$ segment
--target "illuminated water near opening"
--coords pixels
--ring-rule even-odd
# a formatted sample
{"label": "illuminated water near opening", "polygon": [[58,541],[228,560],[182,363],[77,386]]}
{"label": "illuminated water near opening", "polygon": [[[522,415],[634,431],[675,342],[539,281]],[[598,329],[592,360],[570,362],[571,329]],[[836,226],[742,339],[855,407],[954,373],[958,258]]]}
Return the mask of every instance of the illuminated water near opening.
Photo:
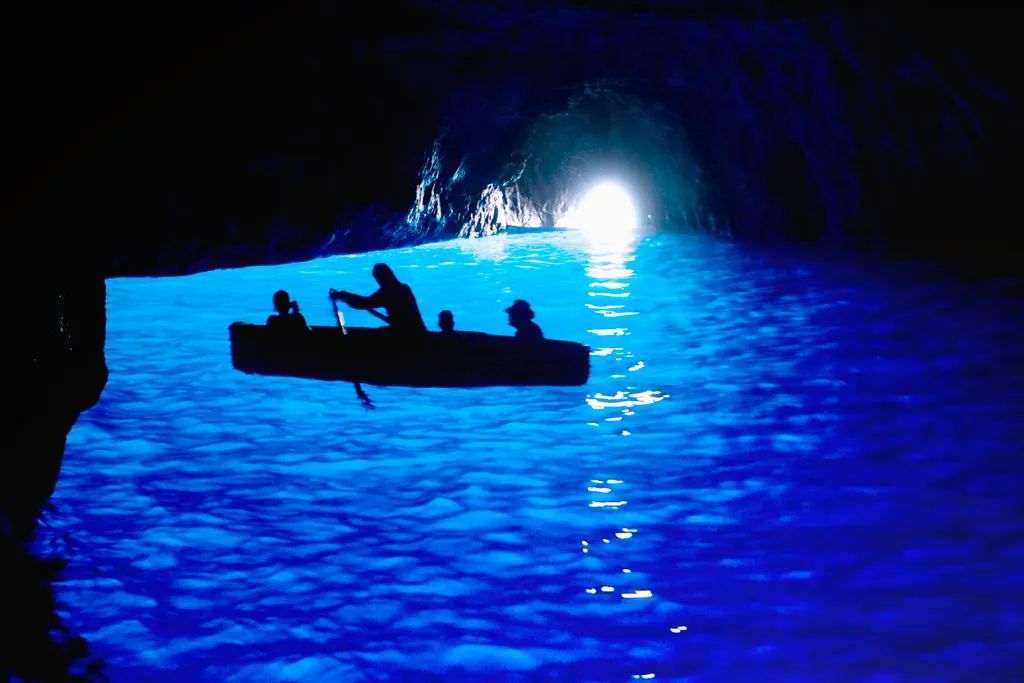
{"label": "illuminated water near opening", "polygon": [[609,242],[629,243],[637,228],[637,216],[631,199],[622,188],[614,184],[606,183],[595,187],[587,193],[577,206],[569,210],[558,222],[557,226],[581,230],[593,241],[603,243],[608,246]]}
{"label": "illuminated water near opening", "polygon": [[[694,238],[653,238],[600,255],[580,235],[548,233],[445,243],[408,250],[176,278],[109,281],[107,357],[112,377],[99,405],[81,418],[71,434],[47,539],[70,538],[68,581],[59,588],[70,625],[88,638],[114,681],[411,681],[462,680],[876,681],[1005,680],[1020,668],[1024,621],[1021,446],[1024,354],[1008,303],[953,284],[931,284],[918,272],[751,252]],[[230,368],[226,325],[235,320],[264,321],[275,289],[286,287],[312,324],[333,325],[328,287],[369,290],[372,263],[384,259],[414,288],[431,325],[442,307],[453,310],[458,328],[508,334],[503,310],[515,297],[530,300],[548,337],[585,341],[594,347],[592,380],[587,387],[424,391],[366,387],[378,410],[363,411],[349,385],[246,376]],[[349,312],[348,324],[374,324],[364,313]]]}

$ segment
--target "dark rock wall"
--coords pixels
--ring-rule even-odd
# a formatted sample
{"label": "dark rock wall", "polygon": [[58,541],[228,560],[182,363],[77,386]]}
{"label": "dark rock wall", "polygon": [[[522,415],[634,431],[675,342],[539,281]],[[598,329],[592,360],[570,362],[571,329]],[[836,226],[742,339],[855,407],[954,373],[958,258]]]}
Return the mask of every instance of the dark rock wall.
{"label": "dark rock wall", "polygon": [[[1020,152],[1018,111],[1012,96],[1020,88],[991,45],[1007,43],[1012,23],[1005,17],[935,11],[914,20],[823,4],[789,3],[770,12],[763,3],[591,3],[604,8],[508,2],[500,8],[467,3],[397,3],[366,7],[330,3],[231,3],[216,12],[169,9],[133,33],[71,31],[52,48],[70,62],[81,61],[71,75],[47,75],[46,88],[22,73],[35,90],[23,103],[27,126],[42,136],[18,136],[24,158],[35,156],[19,223],[75,252],[85,246],[104,275],[162,275],[357,251],[500,228],[499,214],[514,220],[525,211],[546,221],[570,204],[591,179],[612,173],[630,185],[644,212],[663,229],[706,230],[746,238],[823,239],[864,245],[916,244],[941,232],[922,223],[984,220],[1007,206],[1006,184],[987,171]],[[55,124],[32,129],[39,109]],[[52,145],[45,164],[36,143]]]}
{"label": "dark rock wall", "polygon": [[62,272],[45,269],[18,291],[7,352],[8,400],[6,410],[14,426],[0,462],[0,509],[9,516],[0,515],[0,524],[17,538],[25,538],[33,527],[35,510],[51,496],[60,471],[66,436],[81,412],[95,405],[105,385],[108,373],[104,358],[105,322],[105,281],[97,273],[75,273],[69,268]]}

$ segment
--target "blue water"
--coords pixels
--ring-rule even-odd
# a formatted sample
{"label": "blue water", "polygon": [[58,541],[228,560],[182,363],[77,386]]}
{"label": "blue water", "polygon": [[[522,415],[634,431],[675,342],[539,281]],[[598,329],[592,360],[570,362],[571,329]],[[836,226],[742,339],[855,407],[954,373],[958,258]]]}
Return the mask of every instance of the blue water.
{"label": "blue water", "polygon": [[[598,247],[572,233],[546,233],[451,242],[392,252],[162,279],[108,281],[108,389],[72,430],[44,544],[61,545],[71,564],[58,592],[70,626],[88,638],[114,681],[853,681],[1024,681],[1023,383],[1020,305],[912,268],[807,254],[781,254],[684,237],[661,237]],[[371,266],[385,259],[414,290],[431,325],[442,307],[453,310],[458,328],[508,334],[504,309],[515,298],[529,299],[547,336],[592,345],[592,379],[586,387],[446,390],[365,387],[378,409],[363,410],[349,385],[243,375],[230,367],[227,327],[234,320],[263,322],[275,289],[287,288],[311,324],[334,325],[327,289],[371,290]],[[376,325],[365,312],[348,312],[349,325]]]}

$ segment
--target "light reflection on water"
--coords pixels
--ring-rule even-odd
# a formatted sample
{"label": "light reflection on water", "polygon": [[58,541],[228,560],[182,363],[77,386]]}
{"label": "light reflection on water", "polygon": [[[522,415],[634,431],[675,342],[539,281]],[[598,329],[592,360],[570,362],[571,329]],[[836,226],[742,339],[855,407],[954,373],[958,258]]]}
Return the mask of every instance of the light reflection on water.
{"label": "light reflection on water", "polygon": [[[656,675],[658,680],[821,680],[822,665],[845,681],[890,676],[901,680],[1000,679],[1024,635],[1017,562],[1022,555],[1019,497],[1022,387],[1014,324],[999,303],[904,273],[751,252],[698,239],[654,238],[601,246],[564,232],[461,241],[406,250],[172,279],[109,282],[108,390],[73,430],[57,495],[56,534],[74,539],[71,579],[61,590],[75,625],[109,661],[112,680],[518,680],[613,681]],[[274,290],[286,287],[312,324],[332,325],[327,288],[370,289],[370,267],[384,259],[415,289],[429,325],[444,307],[454,312],[457,328],[509,334],[504,308],[516,297],[530,301],[547,336],[591,344],[593,371],[587,387],[547,389],[420,390],[366,387],[379,409],[362,412],[350,386],[240,375],[229,367],[226,326],[233,320],[263,321]],[[364,313],[350,312],[348,325],[377,324]]]}

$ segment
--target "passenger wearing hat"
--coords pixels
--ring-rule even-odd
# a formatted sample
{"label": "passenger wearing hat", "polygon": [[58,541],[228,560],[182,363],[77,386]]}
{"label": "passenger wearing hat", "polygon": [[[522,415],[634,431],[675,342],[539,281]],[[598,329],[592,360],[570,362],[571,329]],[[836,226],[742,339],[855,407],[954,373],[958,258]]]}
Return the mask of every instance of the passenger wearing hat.
{"label": "passenger wearing hat", "polygon": [[505,310],[509,317],[509,325],[516,329],[515,337],[520,339],[533,340],[540,340],[544,338],[541,328],[533,321],[535,315],[527,301],[521,300],[515,300],[511,306]]}

